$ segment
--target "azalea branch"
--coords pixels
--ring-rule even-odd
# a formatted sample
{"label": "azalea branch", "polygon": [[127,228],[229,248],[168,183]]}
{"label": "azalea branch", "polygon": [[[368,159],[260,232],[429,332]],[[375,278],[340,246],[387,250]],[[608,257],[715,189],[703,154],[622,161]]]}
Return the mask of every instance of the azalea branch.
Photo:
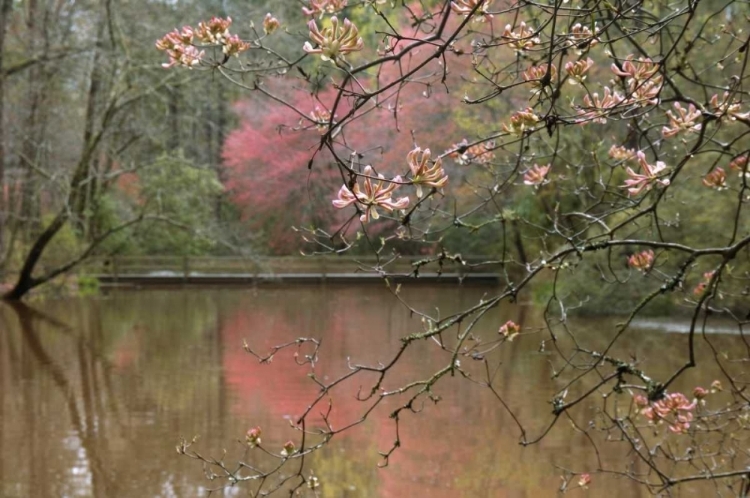
{"label": "azalea branch", "polygon": [[[288,130],[313,133],[303,158],[283,159],[299,167],[307,166],[307,204],[326,198],[315,210],[334,221],[299,230],[316,254],[364,251],[374,260],[358,260],[356,271],[382,277],[397,306],[420,322],[379,363],[346,362],[347,372],[330,379],[318,376],[315,365],[326,350],[316,339],[300,338],[260,354],[245,346],[260,363],[269,363],[279,351],[303,348],[294,364],[305,367],[316,392],[295,422],[305,435],[299,458],[318,450],[334,436],[362,425],[387,398],[400,400],[392,412],[396,440],[381,454],[384,467],[402,443],[402,416],[423,412],[448,376],[488,390],[518,428],[522,446],[542,441],[561,419],[568,420],[596,457],[595,475],[620,475],[657,492],[698,480],[693,474],[733,484],[750,460],[742,445],[747,416],[742,367],[749,345],[730,362],[706,336],[714,316],[733,318],[743,334],[742,297],[748,284],[747,165],[746,145],[750,112],[742,84],[747,77],[748,44],[731,23],[715,24],[723,16],[742,16],[728,7],[695,2],[672,9],[662,2],[621,5],[530,2],[500,6],[490,0],[447,0],[435,6],[352,4],[338,0],[303,0],[308,40],[297,49],[306,59],[303,65],[272,50],[267,60],[299,69],[293,89],[271,86],[259,60],[279,22],[271,16],[250,41],[252,85],[239,80],[246,45],[228,30],[232,20],[219,18],[169,34],[159,42],[173,65],[211,68],[287,112]],[[536,336],[550,368],[551,411],[534,437],[495,377],[511,341],[528,342]],[[654,366],[664,359],[624,359],[640,319],[661,303],[691,313],[686,349],[666,374]],[[476,301],[451,312],[414,305],[406,291],[412,277],[500,266],[496,285]],[[395,373],[415,344],[424,341],[440,355],[442,366],[426,374],[396,378]],[[703,347],[730,385],[725,399],[718,379],[685,393],[686,371],[697,365]],[[330,423],[332,400],[363,377],[353,399],[361,404],[358,414],[335,430]],[[597,347],[581,328],[576,313],[621,313],[597,334]],[[520,302],[537,302],[538,316],[495,322],[495,311],[512,309]],[[590,484],[591,474],[562,466],[562,492]],[[617,468],[609,468],[600,447],[608,441],[625,442],[628,449]],[[307,461],[301,460],[286,488],[313,482],[303,474]],[[207,58],[194,39],[222,49],[223,57]],[[577,417],[597,397],[596,414],[586,424]],[[279,489],[264,471],[257,492]],[[295,184],[294,174],[270,177],[268,184]],[[306,425],[318,411],[324,428],[308,433]],[[407,251],[425,252],[406,269],[401,264]],[[288,200],[267,211],[274,217],[294,204]],[[721,65],[706,64],[696,52],[710,52]],[[330,170],[325,183],[315,184],[314,173]],[[377,33],[383,42],[376,48],[364,33]],[[306,112],[303,94],[316,105]],[[246,166],[254,174],[262,159]],[[695,339],[700,332],[708,347]]]}

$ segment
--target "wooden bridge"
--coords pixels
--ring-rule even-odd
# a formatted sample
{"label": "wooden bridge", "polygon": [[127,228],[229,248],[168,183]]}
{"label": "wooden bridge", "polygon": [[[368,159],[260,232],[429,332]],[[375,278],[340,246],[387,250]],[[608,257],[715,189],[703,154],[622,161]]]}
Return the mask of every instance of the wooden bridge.
{"label": "wooden bridge", "polygon": [[332,256],[306,257],[139,257],[120,257],[95,258],[86,262],[81,269],[81,273],[95,277],[105,286],[159,286],[192,285],[243,285],[263,283],[318,283],[322,282],[343,283],[382,282],[383,276],[396,283],[401,281],[439,283],[471,282],[493,284],[498,282],[502,270],[499,264],[482,262],[488,258],[470,258],[462,263],[445,259],[441,265],[436,261],[425,265],[419,264],[432,257],[400,257],[394,260],[369,257],[338,257]]}

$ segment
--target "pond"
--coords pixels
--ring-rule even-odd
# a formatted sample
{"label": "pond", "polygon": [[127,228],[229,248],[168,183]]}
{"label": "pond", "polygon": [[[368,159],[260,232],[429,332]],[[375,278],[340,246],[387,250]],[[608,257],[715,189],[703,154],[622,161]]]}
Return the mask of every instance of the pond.
{"label": "pond", "polygon": [[[401,336],[422,330],[423,323],[380,285],[307,286],[224,290],[203,289],[123,291],[96,298],[76,298],[32,304],[26,309],[0,308],[0,497],[194,497],[223,483],[206,479],[201,464],[174,451],[179,439],[200,436],[192,448],[219,459],[226,448],[228,462],[256,458],[240,443],[249,427],[262,426],[264,447],[277,452],[288,439],[299,441],[299,434],[290,425],[319,393],[305,366],[296,366],[290,350],[281,352],[263,366],[243,349],[243,340],[259,352],[301,336],[322,339],[316,375],[325,381],[346,373],[349,364],[387,362],[396,354]],[[464,379],[446,376],[434,387],[435,402],[428,400],[400,418],[400,447],[382,469],[379,451],[388,451],[396,436],[390,413],[405,398],[396,398],[377,407],[363,424],[341,433],[307,463],[321,482],[320,495],[335,497],[434,497],[555,496],[566,468],[581,473],[597,465],[592,442],[566,422],[557,424],[539,444],[519,447],[519,428],[490,391]],[[534,434],[551,421],[550,399],[560,385],[553,378],[554,359],[542,345],[546,332],[533,328],[542,325],[541,310],[521,305],[492,310],[473,334],[496,337],[499,324],[511,318],[532,331],[502,345],[494,378],[498,393]],[[628,332],[617,352],[637,359],[655,375],[667,375],[684,361],[685,336],[673,320],[651,320]],[[416,307],[446,314],[472,304],[492,288],[423,285],[404,289],[401,295]],[[451,356],[430,342],[421,342],[410,348],[383,385],[388,390],[424,378],[449,363]],[[372,377],[360,377],[342,385],[331,394],[331,423],[339,427],[357,420],[369,406],[355,399],[360,388],[369,389]],[[646,491],[631,480],[598,474],[590,486],[591,496],[647,496]],[[578,319],[578,332],[594,344],[605,344],[611,335],[615,318]],[[692,370],[679,383],[686,391],[718,374],[710,365]],[[623,463],[628,447],[616,442],[599,445],[600,458]],[[720,328],[714,337],[720,347],[730,350],[738,339]],[[242,484],[218,496],[247,495]],[[579,413],[584,421],[595,407],[586,405]]]}

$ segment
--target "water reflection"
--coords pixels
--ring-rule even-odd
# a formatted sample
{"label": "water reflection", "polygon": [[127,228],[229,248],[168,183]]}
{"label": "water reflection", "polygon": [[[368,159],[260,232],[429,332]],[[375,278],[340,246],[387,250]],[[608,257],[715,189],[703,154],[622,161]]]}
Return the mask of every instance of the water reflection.
{"label": "water reflection", "polygon": [[[147,291],[117,294],[108,298],[60,300],[35,307],[20,305],[0,309],[0,497],[92,496],[96,497],[197,496],[208,485],[199,466],[175,454],[174,445],[179,437],[201,436],[199,447],[204,454],[218,456],[227,447],[230,457],[239,454],[237,441],[251,425],[264,427],[264,444],[276,449],[295,435],[286,420],[300,414],[318,392],[303,368],[294,366],[290,353],[280,353],[270,365],[258,365],[241,347],[243,339],[261,349],[302,336],[322,337],[323,348],[317,376],[332,378],[346,371],[348,358],[358,362],[385,361],[391,357],[402,335],[421,329],[420,322],[383,291],[374,287],[325,286],[223,291]],[[595,462],[588,440],[561,423],[541,444],[521,450],[516,426],[487,391],[450,377],[435,389],[443,400],[401,420],[402,446],[386,469],[377,469],[378,451],[387,450],[395,438],[389,414],[396,404],[380,406],[366,424],[338,438],[311,462],[322,483],[324,497],[473,496],[551,496],[560,484],[558,466],[584,471]],[[530,337],[508,344],[501,354],[502,365],[496,376],[502,397],[510,401],[517,415],[540,429],[549,419],[548,396],[555,388],[548,354],[538,352],[541,337]],[[635,356],[660,373],[680,365],[685,336],[649,330],[631,332],[619,347],[619,353]],[[444,314],[477,300],[487,289],[422,287],[404,293],[417,305],[439,307]],[[410,350],[386,388],[398,387],[396,381],[420,379],[445,364],[446,355],[425,342]],[[365,378],[344,386],[333,398],[332,421],[340,425],[357,419],[365,408],[353,398]],[[529,323],[540,319],[534,311],[518,307],[493,311],[480,333],[496,333],[498,323],[508,319]],[[594,493],[604,492],[613,497],[637,496],[644,492],[629,481],[600,478],[591,486]],[[606,344],[609,325],[607,320],[581,322],[590,342]],[[710,370],[690,372],[683,382],[686,389],[716,374]],[[620,459],[625,447],[613,443],[602,448],[604,459]],[[717,347],[731,350],[735,337],[716,335]]]}

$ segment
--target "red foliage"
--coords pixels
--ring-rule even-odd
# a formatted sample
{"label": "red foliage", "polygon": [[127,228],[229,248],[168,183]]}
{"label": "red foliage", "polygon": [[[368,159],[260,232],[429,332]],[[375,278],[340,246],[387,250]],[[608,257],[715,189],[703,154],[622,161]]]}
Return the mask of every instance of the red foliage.
{"label": "red foliage", "polygon": [[[342,175],[331,154],[325,150],[318,153],[311,171],[306,166],[320,143],[320,133],[307,117],[317,107],[330,110],[335,101],[336,89],[328,87],[314,97],[299,88],[280,87],[284,82],[277,82],[271,92],[284,98],[294,109],[260,97],[238,102],[234,107],[241,119],[241,126],[227,137],[223,151],[224,164],[227,170],[226,188],[231,192],[232,199],[255,228],[264,228],[269,237],[269,248],[276,253],[293,253],[301,246],[301,237],[289,227],[313,225],[333,233],[354,213],[353,209],[337,211],[330,204],[339,188],[348,179],[348,175]],[[336,154],[345,161],[354,160],[354,168],[360,170],[369,163],[377,172],[390,178],[398,174],[407,175],[406,154],[416,146],[431,148],[437,155],[459,140],[452,117],[452,107],[459,104],[459,97],[447,93],[439,83],[443,68],[436,62],[423,69],[405,86],[391,88],[363,106],[356,112],[352,126],[345,125],[335,139]],[[409,70],[405,62],[400,69],[395,63],[382,67],[380,74],[362,83],[371,88],[381,88],[398,78],[399,72]],[[344,98],[335,112],[337,121],[347,115],[351,105]],[[415,199],[412,187],[401,187],[397,196],[408,195]],[[392,225],[380,222],[372,227],[376,231]]]}
{"label": "red foliage", "polygon": [[[265,228],[268,232],[271,249],[278,253],[292,252],[299,244],[299,237],[290,227],[311,224],[330,230],[335,224],[329,198],[331,194],[343,181],[329,154],[324,151],[318,154],[313,168],[308,170],[307,165],[320,141],[320,132],[294,110],[263,99],[253,99],[236,103],[235,108],[241,119],[241,126],[227,136],[223,150],[224,163],[227,170],[226,186],[232,196],[232,200],[242,209],[243,215],[257,228]],[[311,112],[317,105],[323,107],[332,101],[332,91],[321,92],[318,96],[319,102],[301,90],[287,90],[289,103],[301,111]]]}
{"label": "red foliage", "polygon": [[[138,174],[134,172],[130,172],[119,175],[116,181],[116,186],[123,194],[129,198],[136,200],[140,199],[141,187],[140,180]],[[115,169],[120,169],[116,167]]]}

